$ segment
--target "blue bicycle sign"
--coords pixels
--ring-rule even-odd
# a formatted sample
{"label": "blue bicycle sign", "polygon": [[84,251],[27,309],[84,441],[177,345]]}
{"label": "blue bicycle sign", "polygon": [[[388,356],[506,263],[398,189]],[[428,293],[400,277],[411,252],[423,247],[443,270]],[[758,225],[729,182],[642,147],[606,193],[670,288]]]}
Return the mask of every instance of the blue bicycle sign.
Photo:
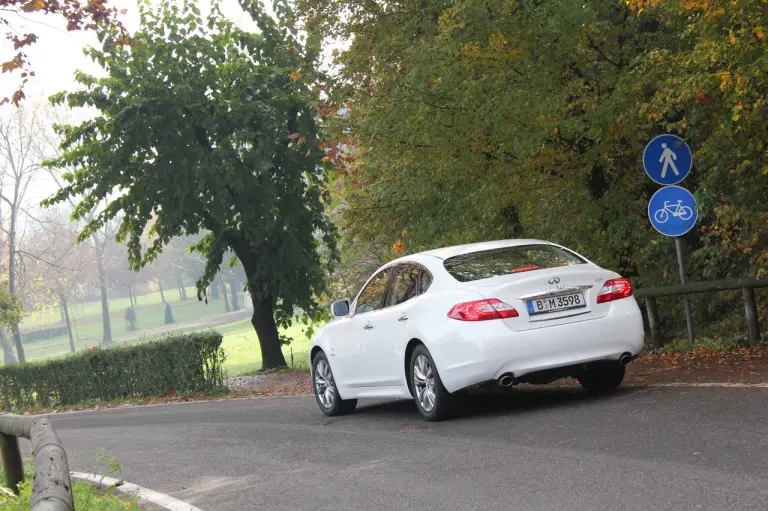
{"label": "blue bicycle sign", "polygon": [[654,228],[662,234],[668,236],[680,236],[691,230],[695,224],[697,219],[696,203],[692,194],[680,186],[666,186],[657,191],[649,201],[648,216]]}
{"label": "blue bicycle sign", "polygon": [[670,216],[678,218],[685,221],[691,218],[693,214],[693,211],[690,207],[682,205],[682,200],[678,200],[675,204],[671,205],[669,201],[665,201],[663,208],[656,211],[654,214],[655,221],[662,224],[667,222]]}

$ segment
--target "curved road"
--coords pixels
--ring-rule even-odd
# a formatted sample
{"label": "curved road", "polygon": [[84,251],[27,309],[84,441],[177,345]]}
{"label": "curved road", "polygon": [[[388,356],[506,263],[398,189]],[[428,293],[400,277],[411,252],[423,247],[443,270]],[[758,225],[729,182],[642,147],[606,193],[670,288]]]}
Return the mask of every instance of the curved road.
{"label": "curved road", "polygon": [[320,414],[312,397],[260,398],[52,415],[52,419],[68,453],[73,470],[89,471],[99,446],[120,459],[125,480],[163,492],[209,511],[246,510],[357,510],[432,509],[599,510],[768,509],[768,389],[706,388],[627,388],[609,396],[594,399],[573,388],[518,388],[504,396],[476,396],[459,419],[432,425],[423,422],[411,402],[369,403],[350,416],[329,419]]}

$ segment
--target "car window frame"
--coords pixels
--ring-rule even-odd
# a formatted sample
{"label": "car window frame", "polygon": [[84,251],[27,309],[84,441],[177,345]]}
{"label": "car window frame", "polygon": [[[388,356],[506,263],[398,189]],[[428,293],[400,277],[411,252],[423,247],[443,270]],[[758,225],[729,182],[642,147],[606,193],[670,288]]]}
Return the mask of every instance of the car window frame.
{"label": "car window frame", "polygon": [[[350,318],[379,311],[389,308],[385,306],[392,288],[396,265],[390,265],[381,268],[368,279],[355,298],[351,312]],[[377,276],[386,271],[390,271],[389,280],[387,284],[381,308],[376,310],[361,312],[357,312],[358,303],[361,296]]]}
{"label": "car window frame", "polygon": [[[422,271],[419,277],[419,292],[417,296],[420,296],[426,293],[429,289],[434,283],[434,276],[427,268],[422,265],[419,265]],[[426,289],[422,289],[424,274],[429,274],[430,282]]]}

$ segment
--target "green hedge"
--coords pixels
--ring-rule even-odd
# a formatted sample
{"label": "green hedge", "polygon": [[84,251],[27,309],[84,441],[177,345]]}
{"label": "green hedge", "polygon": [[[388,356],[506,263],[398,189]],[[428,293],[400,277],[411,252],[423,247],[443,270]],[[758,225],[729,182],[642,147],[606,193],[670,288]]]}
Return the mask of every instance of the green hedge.
{"label": "green hedge", "polygon": [[25,344],[32,343],[43,340],[48,340],[52,338],[61,336],[68,335],[68,330],[66,325],[59,325],[59,326],[37,329],[38,330],[22,331],[21,334],[22,342]]}
{"label": "green hedge", "polygon": [[0,368],[0,393],[4,410],[13,410],[106,401],[129,397],[164,396],[171,392],[184,393],[213,390],[223,385],[223,366],[225,355],[221,347],[222,337],[218,332],[202,332],[168,336],[155,341],[135,345],[101,349],[94,348],[60,359]]}

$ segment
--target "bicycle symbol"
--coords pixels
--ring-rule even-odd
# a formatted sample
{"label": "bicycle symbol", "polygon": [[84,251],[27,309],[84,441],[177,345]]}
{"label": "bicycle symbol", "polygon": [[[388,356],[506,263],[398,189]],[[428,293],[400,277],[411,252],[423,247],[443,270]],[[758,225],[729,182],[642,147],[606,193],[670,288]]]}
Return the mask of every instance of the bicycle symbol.
{"label": "bicycle symbol", "polygon": [[681,220],[686,221],[692,217],[693,211],[690,207],[682,205],[682,200],[678,200],[675,204],[670,205],[670,201],[664,201],[664,206],[662,209],[658,209],[654,214],[654,219],[661,224],[666,223],[669,219],[670,214],[674,217],[680,218]]}

